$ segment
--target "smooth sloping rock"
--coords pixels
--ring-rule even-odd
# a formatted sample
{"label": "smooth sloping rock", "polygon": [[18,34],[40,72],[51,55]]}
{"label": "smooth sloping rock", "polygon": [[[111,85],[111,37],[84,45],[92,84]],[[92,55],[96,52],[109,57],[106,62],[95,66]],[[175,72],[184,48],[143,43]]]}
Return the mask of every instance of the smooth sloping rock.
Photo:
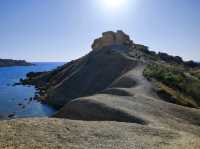
{"label": "smooth sloping rock", "polygon": [[199,138],[193,135],[183,132],[178,132],[170,129],[166,130],[157,128],[153,128],[146,126],[135,124],[126,123],[110,122],[92,122],[76,121],[60,119],[54,119],[45,118],[41,119],[22,119],[7,121],[0,121],[0,148],[5,149],[72,149],[137,149],[184,149],[182,148],[198,149],[200,145]]}

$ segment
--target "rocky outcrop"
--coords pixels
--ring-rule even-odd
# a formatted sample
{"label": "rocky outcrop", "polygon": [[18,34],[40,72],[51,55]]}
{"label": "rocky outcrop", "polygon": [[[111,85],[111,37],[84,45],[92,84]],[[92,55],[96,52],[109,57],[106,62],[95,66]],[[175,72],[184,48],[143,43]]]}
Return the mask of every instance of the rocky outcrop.
{"label": "rocky outcrop", "polygon": [[[61,108],[67,103],[77,98],[88,96],[101,92],[108,89],[113,90],[113,88],[109,88],[120,78],[124,78],[121,82],[123,88],[130,88],[135,79],[127,78],[122,76],[130,71],[134,70],[138,65],[142,65],[144,67],[149,64],[157,63],[161,63],[165,65],[172,65],[183,67],[186,63],[180,57],[176,56],[171,56],[167,54],[163,53],[156,53],[148,50],[148,47],[141,45],[133,43],[127,35],[121,31],[113,32],[110,31],[103,33],[102,37],[94,41],[93,50],[88,54],[76,60],[70,62],[50,72],[38,73],[29,73],[26,80],[22,80],[23,84],[29,84],[34,85],[40,90],[41,96],[41,100],[57,108]],[[141,77],[144,74],[140,73]],[[188,67],[191,69],[194,67]]]}
{"label": "rocky outcrop", "polygon": [[26,60],[18,60],[4,59],[0,59],[0,67],[4,67],[19,66],[29,66],[34,65],[30,63],[25,61]]}
{"label": "rocky outcrop", "polygon": [[[197,68],[193,71],[193,67],[186,66],[184,61],[179,57],[175,57],[161,53],[158,54],[148,50],[148,47],[136,44],[131,41],[127,35],[120,31],[116,32],[109,32],[103,33],[103,36],[95,41],[93,45],[93,50],[88,54],[76,60],[70,62],[50,72],[38,73],[31,73],[27,75],[27,79],[22,83],[35,85],[42,91],[41,99],[47,103],[60,109],[53,117],[66,119],[30,119],[26,122],[21,120],[0,123],[0,128],[6,127],[9,130],[14,130],[25,129],[28,134],[18,133],[20,140],[13,138],[14,145],[23,144],[29,146],[23,139],[29,142],[29,138],[23,137],[32,133],[34,134],[30,137],[33,142],[39,141],[38,147],[44,147],[47,142],[52,142],[53,147],[68,148],[132,148],[140,149],[143,148],[175,148],[179,149],[186,148],[200,148],[199,139],[200,141],[200,112],[197,106],[195,110],[186,106],[182,106],[176,102],[173,103],[163,99],[157,92],[153,80],[144,77],[143,74],[148,65],[157,64],[163,64],[161,66],[166,66],[173,67],[174,72],[181,72],[181,75],[176,75],[167,71],[167,76],[160,76],[160,71],[155,75],[161,79],[165,79],[164,83],[172,83],[176,86],[174,80],[180,81],[180,77],[185,76],[189,76],[191,82],[198,79]],[[184,89],[172,87],[174,93],[184,92]],[[196,80],[195,89],[191,87],[191,91],[198,91],[200,88]],[[188,69],[196,75],[189,73]],[[5,138],[9,141],[10,136]],[[176,98],[180,98],[180,93]],[[3,142],[3,137],[0,141]],[[146,71],[151,74],[152,72]],[[45,138],[44,140],[39,138]]]}
{"label": "rocky outcrop", "polygon": [[94,50],[98,50],[103,48],[107,46],[114,45],[124,45],[128,47],[134,46],[132,39],[131,41],[130,39],[128,35],[127,35],[122,31],[117,31],[116,33],[111,31],[108,31],[103,33],[101,38],[96,39],[92,45],[92,49]]}
{"label": "rocky outcrop", "polygon": [[[61,107],[66,103],[76,98],[91,95],[101,91],[105,89],[110,86],[112,82],[130,69],[134,67],[138,62],[128,59],[121,54],[115,51],[111,51],[110,49],[104,49],[98,52],[94,51],[80,59],[71,62],[61,67],[56,70],[51,72],[42,73],[35,73],[35,77],[32,73],[27,75],[28,79],[23,81],[24,84],[28,83],[29,84],[36,85],[39,89],[46,90],[46,100],[48,104],[52,105],[57,108]],[[109,71],[109,76],[108,74]]]}

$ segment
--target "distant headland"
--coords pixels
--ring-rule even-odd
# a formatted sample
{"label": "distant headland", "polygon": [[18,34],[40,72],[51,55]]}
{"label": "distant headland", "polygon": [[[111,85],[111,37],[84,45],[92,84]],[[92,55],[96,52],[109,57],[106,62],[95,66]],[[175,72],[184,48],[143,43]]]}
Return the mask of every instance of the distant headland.
{"label": "distant headland", "polygon": [[5,67],[20,66],[30,66],[34,64],[27,62],[24,60],[19,60],[5,59],[0,59],[0,67]]}

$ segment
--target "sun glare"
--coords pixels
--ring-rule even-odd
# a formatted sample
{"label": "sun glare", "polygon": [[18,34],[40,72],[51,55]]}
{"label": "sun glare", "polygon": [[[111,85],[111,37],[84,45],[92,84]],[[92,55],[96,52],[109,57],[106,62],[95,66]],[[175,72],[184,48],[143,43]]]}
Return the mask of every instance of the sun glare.
{"label": "sun glare", "polygon": [[126,2],[128,0],[102,0],[104,6],[108,8],[109,9],[115,9],[113,10],[120,9],[122,6],[123,8],[123,6]]}

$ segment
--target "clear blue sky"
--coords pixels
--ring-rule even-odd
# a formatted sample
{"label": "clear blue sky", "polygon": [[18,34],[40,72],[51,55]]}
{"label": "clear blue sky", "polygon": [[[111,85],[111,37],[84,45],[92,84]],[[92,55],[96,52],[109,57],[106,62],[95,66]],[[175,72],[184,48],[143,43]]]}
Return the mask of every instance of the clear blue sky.
{"label": "clear blue sky", "polygon": [[128,33],[135,42],[144,44],[157,51],[162,51],[167,52],[170,54],[182,56],[186,59],[191,59],[200,61],[200,0],[123,0],[126,1],[120,8],[114,8],[105,4],[104,0],[0,0],[0,57],[2,58],[25,59],[29,61],[67,61],[82,56],[92,49],[90,47],[95,38],[99,37],[104,31],[121,29]]}

